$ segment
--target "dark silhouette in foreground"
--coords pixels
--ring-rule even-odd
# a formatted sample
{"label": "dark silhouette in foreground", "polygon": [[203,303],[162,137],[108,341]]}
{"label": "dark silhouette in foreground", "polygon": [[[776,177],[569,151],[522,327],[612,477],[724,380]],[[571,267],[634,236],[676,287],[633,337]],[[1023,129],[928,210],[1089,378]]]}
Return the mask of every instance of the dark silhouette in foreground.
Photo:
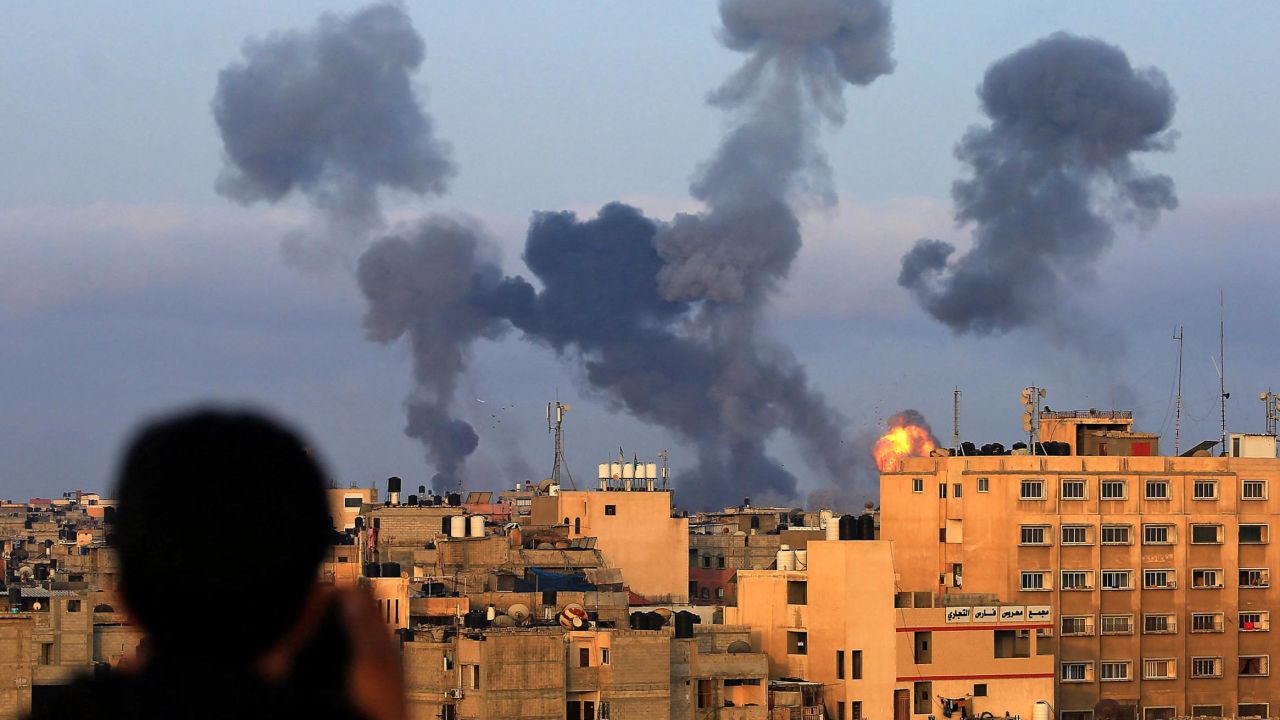
{"label": "dark silhouette in foreground", "polygon": [[202,410],[158,421],[143,428],[128,447],[117,480],[118,511],[115,526],[124,602],[147,636],[130,667],[79,680],[55,695],[33,718],[238,718],[293,717],[398,720],[405,714],[398,654],[369,594],[359,590],[340,590],[317,583],[317,572],[331,534],[323,473],[299,436],[256,414]]}

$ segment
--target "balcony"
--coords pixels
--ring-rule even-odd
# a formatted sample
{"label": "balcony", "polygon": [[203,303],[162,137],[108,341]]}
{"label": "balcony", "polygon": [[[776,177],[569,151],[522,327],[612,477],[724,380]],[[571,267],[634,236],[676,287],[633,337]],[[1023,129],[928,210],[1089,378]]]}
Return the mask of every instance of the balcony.
{"label": "balcony", "polygon": [[566,692],[594,692],[599,690],[599,667],[569,667],[566,688]]}

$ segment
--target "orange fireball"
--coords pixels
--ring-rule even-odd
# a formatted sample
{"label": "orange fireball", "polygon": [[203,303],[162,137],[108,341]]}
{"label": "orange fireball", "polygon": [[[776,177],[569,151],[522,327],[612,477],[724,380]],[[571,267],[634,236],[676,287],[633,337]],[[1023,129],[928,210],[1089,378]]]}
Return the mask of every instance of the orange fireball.
{"label": "orange fireball", "polygon": [[871,451],[880,472],[888,471],[898,460],[909,457],[922,457],[927,456],[938,447],[936,442],[927,428],[912,424],[905,424],[890,428],[876,443]]}

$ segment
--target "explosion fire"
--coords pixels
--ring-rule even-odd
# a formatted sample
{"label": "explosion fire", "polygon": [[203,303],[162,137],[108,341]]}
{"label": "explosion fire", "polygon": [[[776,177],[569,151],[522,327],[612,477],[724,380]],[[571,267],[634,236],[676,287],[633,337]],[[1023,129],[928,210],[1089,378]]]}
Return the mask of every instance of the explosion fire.
{"label": "explosion fire", "polygon": [[890,468],[895,461],[909,457],[925,457],[938,447],[928,424],[918,412],[907,410],[888,419],[888,430],[877,441],[872,450],[877,467],[882,472]]}

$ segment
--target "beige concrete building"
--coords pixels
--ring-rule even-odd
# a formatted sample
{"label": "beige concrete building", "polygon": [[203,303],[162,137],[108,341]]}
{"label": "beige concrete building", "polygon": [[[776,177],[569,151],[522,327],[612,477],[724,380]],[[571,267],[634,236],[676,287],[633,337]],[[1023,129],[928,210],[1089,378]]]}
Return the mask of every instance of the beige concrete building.
{"label": "beige concrete building", "polygon": [[[881,476],[882,536],[893,542],[901,586],[928,589],[945,597],[959,593],[989,593],[1021,605],[1053,608],[1057,660],[1055,709],[1062,720],[1087,720],[1099,699],[1114,699],[1144,719],[1194,715],[1280,716],[1280,675],[1270,672],[1270,659],[1280,656],[1280,636],[1271,630],[1270,612],[1280,607],[1280,593],[1270,575],[1280,562],[1270,530],[1280,525],[1280,465],[1272,458],[1124,456],[1004,456],[907,459]],[[1109,429],[1082,431],[1077,437],[1103,442]]]}
{"label": "beige concrete building", "polygon": [[771,678],[799,678],[822,685],[821,700],[827,717],[842,720],[873,718],[908,720],[913,717],[942,715],[949,701],[954,711],[1032,716],[1036,702],[1050,700],[1053,686],[1053,659],[1042,636],[1054,627],[1044,607],[1030,620],[1027,608],[999,602],[991,596],[965,597],[965,606],[937,607],[933,591],[893,593],[894,587],[912,587],[897,580],[894,552],[890,542],[871,540],[808,542],[805,570],[785,569],[793,563],[783,558],[782,569],[739,572],[739,607],[726,609],[726,619],[751,627],[751,643],[767,653]]}
{"label": "beige concrete building", "polygon": [[561,491],[554,494],[535,496],[532,501],[531,525],[568,525],[570,539],[593,537],[608,566],[623,569],[626,584],[631,592],[655,602],[685,602],[688,598],[689,539],[687,518],[673,517],[670,491],[658,490]]}

